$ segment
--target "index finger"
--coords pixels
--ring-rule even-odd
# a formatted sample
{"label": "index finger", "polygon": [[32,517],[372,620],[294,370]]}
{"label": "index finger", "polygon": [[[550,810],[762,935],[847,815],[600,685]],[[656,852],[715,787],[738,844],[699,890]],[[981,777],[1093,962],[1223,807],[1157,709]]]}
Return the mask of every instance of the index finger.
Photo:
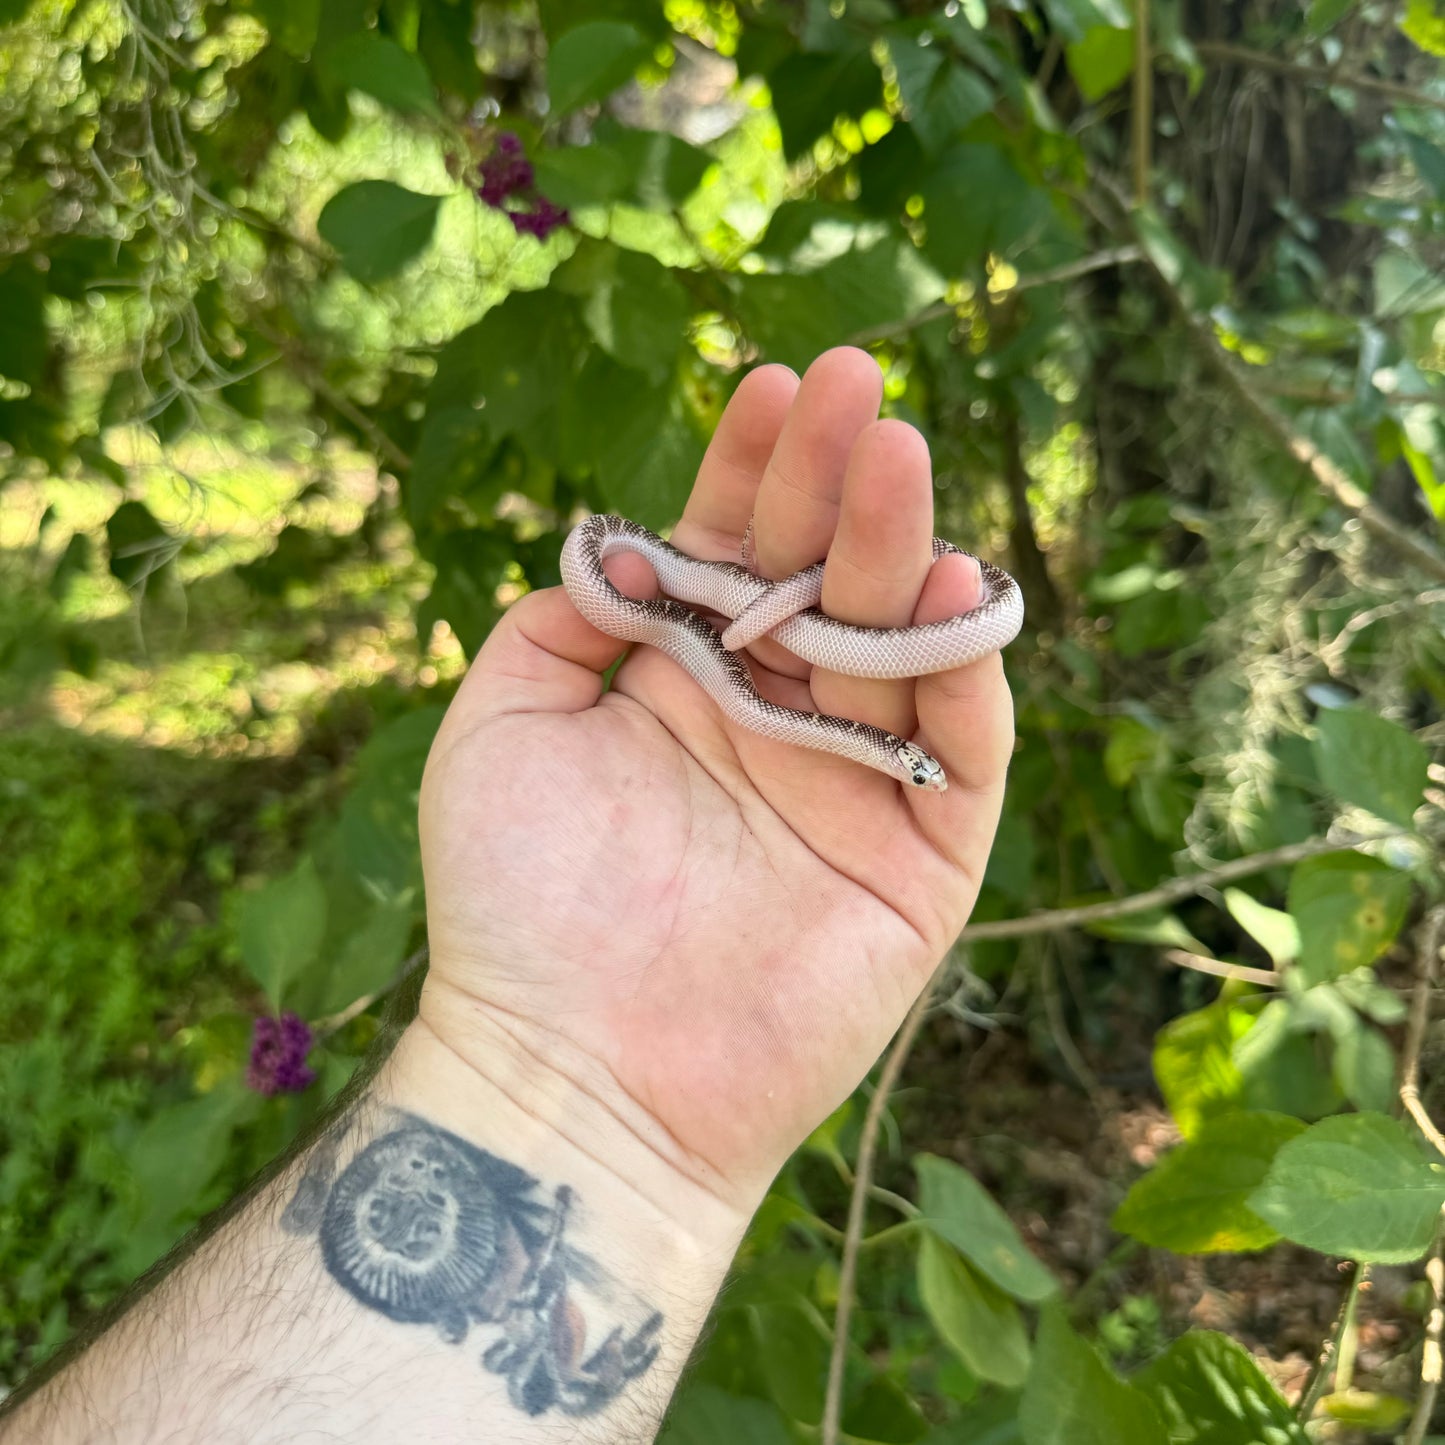
{"label": "index finger", "polygon": [[753,511],[756,494],[799,384],[799,378],[786,365],[772,364],[756,367],[740,382],[725,409],[706,452],[688,502],[671,540],[688,555],[721,557],[738,561],[740,544]]}

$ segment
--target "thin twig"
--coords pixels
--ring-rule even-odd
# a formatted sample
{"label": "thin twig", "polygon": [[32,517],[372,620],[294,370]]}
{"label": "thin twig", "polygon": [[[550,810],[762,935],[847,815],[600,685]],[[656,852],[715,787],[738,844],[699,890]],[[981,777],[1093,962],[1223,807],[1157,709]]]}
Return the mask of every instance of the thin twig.
{"label": "thin twig", "polygon": [[314,1041],[320,1042],[331,1036],[366,1010],[379,999],[395,990],[428,958],[429,950],[428,945],[423,945],[404,961],[392,979],[382,988],[359,998],[342,1010],[317,1021],[313,1026]]}
{"label": "thin twig", "polygon": [[860,1248],[880,1126],[889,1096],[896,1084],[931,1001],[937,973],[920,993],[901,1025],[880,1072],[879,1079],[864,1118],[842,1252],[832,1346],[821,1430],[821,1445],[838,1445],[849,1329]]}
{"label": "thin twig", "polygon": [[1432,1297],[1423,1347],[1421,1371],[1421,1388],[1409,1426],[1402,1440],[1402,1445],[1422,1445],[1430,1426],[1442,1376],[1442,1337],[1445,1333],[1445,1259],[1442,1255],[1442,1236],[1437,1232],[1434,1248],[1425,1270]]}
{"label": "thin twig", "polygon": [[[1318,485],[1367,530],[1432,577],[1445,581],[1445,556],[1374,503],[1334,460],[1302,434],[1295,431],[1240,371],[1232,356],[1220,345],[1210,325],[1195,315],[1175,284],[1145,248],[1145,261],[1192,344],[1229,392],[1241,412],[1253,419],[1278,447],[1306,467]],[[1098,192],[1109,197],[1121,218],[1121,225],[1142,244],[1128,200],[1106,178],[1097,178]]]}
{"label": "thin twig", "polygon": [[1170,963],[1199,972],[1222,978],[1246,981],[1268,987],[1277,987],[1281,980],[1277,972],[1222,961],[1195,954],[1181,949],[1172,949],[1165,952],[1164,957]]}
{"label": "thin twig", "polygon": [[1225,863],[1216,868],[1170,880],[1150,890],[1125,898],[1047,911],[1020,918],[969,924],[959,936],[959,943],[1022,937],[1063,930],[1147,911],[1185,899],[1206,888],[1327,853],[1347,850],[1406,834],[1407,830],[1396,829],[1369,836],[1348,836],[1337,839],[1314,839],[1269,850]]}
{"label": "thin twig", "polygon": [[1347,1284],[1334,1322],[1309,1373],[1296,1408],[1296,1417],[1302,1424],[1310,1419],[1319,1400],[1324,1394],[1330,1379],[1330,1366],[1337,1357],[1340,1339],[1351,1312],[1352,1301],[1360,1270],[1353,1261],[1344,1266],[1348,1271]]}
{"label": "thin twig", "polygon": [[1193,50],[1202,59],[1233,63],[1288,76],[1324,87],[1329,86],[1344,88],[1420,107],[1445,110],[1445,97],[1435,96],[1405,85],[1368,76],[1340,73],[1220,41],[1197,40],[1191,42]]}
{"label": "thin twig", "polygon": [[[1136,262],[1144,258],[1139,245],[1127,244],[1104,249],[1073,261],[1037,272],[1021,275],[1008,290],[1009,295],[1053,284],[1072,280],[1108,267]],[[959,308],[954,302],[937,302],[908,318],[858,331],[847,339],[850,345],[861,346],[904,335],[931,321],[956,314]]]}
{"label": "thin twig", "polygon": [[1441,1155],[1445,1157],[1445,1137],[1431,1119],[1421,1101],[1419,1089],[1419,1061],[1429,1017],[1432,996],[1437,983],[1442,943],[1445,939],[1445,905],[1431,910],[1421,925],[1420,945],[1417,957],[1417,976],[1413,992],[1403,1056],[1399,1097],[1404,1107],[1421,1131]]}
{"label": "thin twig", "polygon": [[373,448],[395,468],[405,471],[411,468],[413,459],[353,402],[326,379],[317,366],[290,341],[259,320],[256,324],[257,331],[279,349],[287,360],[319,395],[371,442]]}

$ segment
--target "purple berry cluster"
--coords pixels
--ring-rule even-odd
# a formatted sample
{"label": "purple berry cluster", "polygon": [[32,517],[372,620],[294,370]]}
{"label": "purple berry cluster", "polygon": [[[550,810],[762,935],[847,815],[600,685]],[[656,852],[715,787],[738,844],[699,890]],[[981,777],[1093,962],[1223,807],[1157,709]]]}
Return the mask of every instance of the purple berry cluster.
{"label": "purple berry cluster", "polygon": [[306,1066],[306,1059],[313,1042],[312,1030],[295,1012],[285,1011],[280,1017],[260,1016],[255,1019],[247,1078],[247,1086],[264,1095],[301,1092],[316,1080],[316,1072]]}
{"label": "purple berry cluster", "polygon": [[[533,166],[526,157],[519,137],[511,132],[501,132],[497,137],[492,150],[479,167],[480,182],[475,193],[483,203],[506,214],[519,235],[530,235],[543,241],[555,230],[569,222],[569,212],[536,191]],[[515,210],[508,207],[507,201],[519,196],[531,203],[530,210]]]}

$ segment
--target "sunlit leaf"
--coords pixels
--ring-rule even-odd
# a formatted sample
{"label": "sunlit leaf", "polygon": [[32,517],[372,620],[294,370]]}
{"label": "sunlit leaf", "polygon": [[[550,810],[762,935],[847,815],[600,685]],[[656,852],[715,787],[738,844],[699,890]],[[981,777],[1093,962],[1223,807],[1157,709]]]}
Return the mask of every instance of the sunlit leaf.
{"label": "sunlit leaf", "polygon": [[1326,1118],[1286,1144],[1278,1151],[1263,1184],[1249,1197],[1248,1206],[1290,1240],[1322,1253],[1385,1263],[1405,1263],[1423,1256],[1433,1238],[1437,1216],[1445,1199],[1445,1169],[1429,1160],[1403,1125],[1383,1114],[1364,1113]]}
{"label": "sunlit leaf", "polygon": [[1292,1411],[1249,1353],[1229,1337],[1212,1331],[1190,1330],[1130,1380],[1152,1400],[1168,1427],[1172,1445],[1309,1445],[1309,1439]]}
{"label": "sunlit leaf", "polygon": [[1012,1222],[970,1173],[948,1160],[924,1154],[915,1157],[923,1223],[952,1244],[981,1272],[1007,1294],[1032,1303],[1056,1293],[1058,1286],[1051,1274],[1027,1249]]}
{"label": "sunlit leaf", "polygon": [[1273,1244],[1280,1236],[1245,1204],[1248,1197],[1262,1183],[1280,1146],[1306,1129],[1302,1122],[1284,1115],[1260,1112],[1234,1112],[1204,1123],[1194,1138],[1170,1151],[1132,1187],[1112,1219],[1113,1227],[1154,1247],[1185,1254],[1259,1250]]}
{"label": "sunlit leaf", "polygon": [[1029,1346],[1017,1304],[971,1268],[947,1243],[926,1231],[919,1238],[918,1284],[921,1301],[941,1336],[978,1377],[1012,1388],[1022,1384],[1029,1369]]}
{"label": "sunlit leaf", "polygon": [[1018,1414],[1024,1445],[1168,1445],[1168,1435],[1149,1397],[1117,1378],[1091,1346],[1068,1325],[1062,1306],[1050,1305],[1043,1310],[1031,1368]]}
{"label": "sunlit leaf", "polygon": [[1321,781],[1337,797],[1362,807],[1384,819],[1408,827],[1420,802],[1427,779],[1428,758],[1425,747],[1401,725],[1359,706],[1322,710],[1316,721],[1314,748]]}

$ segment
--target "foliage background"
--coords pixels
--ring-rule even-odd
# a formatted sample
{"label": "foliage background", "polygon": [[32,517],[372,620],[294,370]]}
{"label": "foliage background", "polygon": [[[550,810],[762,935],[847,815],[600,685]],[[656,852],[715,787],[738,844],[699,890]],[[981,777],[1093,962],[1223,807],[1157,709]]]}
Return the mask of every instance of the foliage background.
{"label": "foliage background", "polygon": [[[1425,1343],[1444,1184],[1428,1121],[1442,1044],[1430,1022],[1441,822],[1442,581],[1445,156],[1445,18],[1429,0],[1136,0],[528,0],[0,0],[0,1143],[0,1379],[13,1386],[301,1129],[366,1054],[383,1003],[424,942],[412,811],[426,745],[468,655],[523,590],[554,584],[561,537],[580,507],[669,524],[732,385],[758,359],[803,366],[832,344],[867,345],[884,371],[887,411],[921,427],[935,454],[940,530],[1011,566],[1029,598],[1030,625],[1008,658],[1023,740],[979,911],[908,1045],[797,1153],[757,1221],[667,1430],[668,1440],[1009,1442],[1428,1439],[1434,1394]],[[285,1007],[314,1025],[314,1085],[268,1098],[245,1084],[253,1018]],[[519,139],[534,182],[484,200],[507,133]],[[1424,1070],[1415,1122],[1399,1123],[1398,1090]],[[871,1204],[862,1245],[844,1227],[855,1191]],[[1036,916],[1113,899],[1111,916]]]}

